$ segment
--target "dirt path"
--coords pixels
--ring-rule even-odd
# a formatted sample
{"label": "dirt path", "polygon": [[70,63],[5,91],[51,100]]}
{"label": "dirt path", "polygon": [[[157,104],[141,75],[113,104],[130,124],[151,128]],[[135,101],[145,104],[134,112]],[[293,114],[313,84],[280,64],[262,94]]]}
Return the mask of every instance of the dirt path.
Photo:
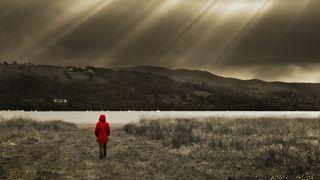
{"label": "dirt path", "polygon": [[108,145],[108,159],[98,160],[98,146],[94,135],[91,127],[81,127],[77,132],[72,135],[75,138],[68,138],[65,144],[68,149],[64,155],[65,164],[66,169],[71,166],[70,170],[69,168],[71,177],[75,177],[83,179],[97,179],[107,177],[116,177],[130,175],[122,172],[129,171],[122,165],[129,165],[122,163],[122,157],[118,155],[122,148],[125,148],[129,142],[130,137],[126,135],[122,129],[118,127],[118,128],[112,130],[112,136],[110,137],[110,141]]}

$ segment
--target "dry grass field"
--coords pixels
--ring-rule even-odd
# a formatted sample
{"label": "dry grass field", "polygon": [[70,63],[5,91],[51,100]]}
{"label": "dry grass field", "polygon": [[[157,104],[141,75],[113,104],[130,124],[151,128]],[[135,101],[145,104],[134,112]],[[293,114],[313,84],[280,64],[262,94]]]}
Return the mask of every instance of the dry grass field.
{"label": "dry grass field", "polygon": [[206,119],[180,119],[142,120],[137,123],[128,124],[124,127],[113,127],[109,145],[109,157],[104,160],[98,160],[98,149],[93,132],[93,125],[78,127],[76,125],[59,121],[41,122],[25,119],[0,120],[0,179],[287,179],[320,179],[320,119],[236,119],[208,118]]}
{"label": "dry grass field", "polygon": [[213,177],[282,179],[288,178],[307,179],[320,179],[320,119],[242,119],[208,118],[203,120],[191,119],[166,119],[147,121],[149,120],[142,120],[138,123],[125,125],[126,132],[150,139],[159,140],[164,146],[172,148],[172,150],[178,156],[189,157],[188,163],[193,163],[200,162],[198,167],[202,177],[212,178]]}

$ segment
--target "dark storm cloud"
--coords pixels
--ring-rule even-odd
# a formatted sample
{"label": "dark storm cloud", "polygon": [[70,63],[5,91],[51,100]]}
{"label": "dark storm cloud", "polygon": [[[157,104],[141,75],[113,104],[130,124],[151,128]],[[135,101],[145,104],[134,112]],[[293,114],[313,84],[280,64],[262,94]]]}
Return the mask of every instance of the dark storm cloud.
{"label": "dark storm cloud", "polygon": [[28,57],[20,57],[21,49],[33,42],[37,36],[36,32],[45,27],[47,22],[50,21],[59,14],[63,13],[66,10],[62,7],[66,4],[61,1],[35,0],[30,0],[26,1],[22,0],[4,0],[0,2],[0,44],[1,42],[0,51],[1,55],[0,57],[4,58],[13,59],[25,59]]}
{"label": "dark storm cloud", "polygon": [[299,7],[293,5],[292,9],[285,12],[285,7],[281,8],[275,8],[263,18],[260,21],[257,25],[242,41],[231,55],[231,57],[228,62],[234,65],[248,65],[256,63],[257,64],[279,64],[290,65],[295,64],[300,65],[316,63],[320,63],[320,53],[319,49],[320,41],[320,1],[310,1],[310,3],[306,4],[305,10],[299,14],[296,14]]}
{"label": "dark storm cloud", "polygon": [[259,78],[268,80],[311,81],[315,82],[319,81],[319,72],[320,56],[319,46],[320,38],[320,2],[316,0],[285,0],[281,1],[273,0],[219,0],[215,1],[199,0],[109,0],[109,4],[105,5],[108,0],[94,0],[90,1],[82,0],[1,0],[0,5],[0,58],[5,60],[28,61],[44,64],[65,65],[128,66],[147,64],[177,68],[186,68],[210,70],[221,75],[244,78]]}

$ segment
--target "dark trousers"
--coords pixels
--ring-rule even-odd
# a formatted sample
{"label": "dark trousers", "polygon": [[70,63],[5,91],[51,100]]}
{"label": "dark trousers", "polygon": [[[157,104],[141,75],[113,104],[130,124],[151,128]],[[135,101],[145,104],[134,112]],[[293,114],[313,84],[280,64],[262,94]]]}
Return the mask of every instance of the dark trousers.
{"label": "dark trousers", "polygon": [[105,158],[106,158],[107,154],[107,143],[99,143],[98,141],[99,147],[99,149],[100,159]]}

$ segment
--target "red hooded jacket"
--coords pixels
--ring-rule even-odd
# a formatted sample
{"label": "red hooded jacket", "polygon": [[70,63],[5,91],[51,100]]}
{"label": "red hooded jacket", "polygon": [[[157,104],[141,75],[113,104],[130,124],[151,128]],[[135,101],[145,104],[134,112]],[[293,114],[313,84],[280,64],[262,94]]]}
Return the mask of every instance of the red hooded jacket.
{"label": "red hooded jacket", "polygon": [[95,130],[95,134],[97,137],[97,141],[100,143],[106,143],[108,141],[108,137],[110,134],[110,127],[109,122],[106,122],[106,116],[104,115],[100,115],[99,120],[96,125]]}

